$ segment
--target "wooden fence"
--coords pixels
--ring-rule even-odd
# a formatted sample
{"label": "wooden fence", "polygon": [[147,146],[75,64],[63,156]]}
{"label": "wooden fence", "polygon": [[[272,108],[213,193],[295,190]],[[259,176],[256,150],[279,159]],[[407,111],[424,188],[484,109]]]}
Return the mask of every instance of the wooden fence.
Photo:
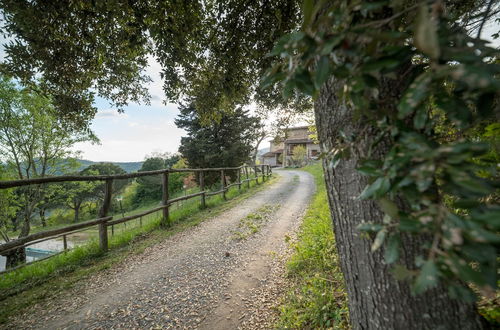
{"label": "wooden fence", "polygon": [[[205,208],[206,197],[221,194],[226,200],[226,193],[231,186],[238,186],[239,190],[245,182],[250,188],[250,181],[254,180],[259,184],[259,175],[262,182],[273,173],[270,165],[244,166],[238,167],[190,169],[170,169],[114,175],[80,176],[59,176],[39,178],[24,180],[0,181],[0,189],[4,189],[30,185],[74,181],[105,181],[105,189],[103,201],[97,219],[91,220],[70,225],[60,228],[36,233],[10,241],[0,245],[0,255],[10,251],[52,239],[62,237],[66,250],[67,246],[66,235],[97,225],[99,230],[99,246],[102,251],[108,251],[108,227],[142,217],[155,212],[162,211],[161,225],[167,227],[171,225],[169,213],[169,208],[173,203],[193,198],[200,197],[201,206]],[[154,175],[162,175],[162,202],[160,206],[135,215],[128,216],[113,220],[113,216],[108,216],[112,200],[113,180],[128,179]],[[198,174],[200,191],[192,194],[170,199],[168,189],[169,173],[190,172]],[[204,172],[220,172],[221,190],[213,192],[205,191]],[[225,171],[237,171],[237,181],[227,185]],[[249,177],[253,170],[255,177]],[[243,171],[245,179],[241,180]]]}

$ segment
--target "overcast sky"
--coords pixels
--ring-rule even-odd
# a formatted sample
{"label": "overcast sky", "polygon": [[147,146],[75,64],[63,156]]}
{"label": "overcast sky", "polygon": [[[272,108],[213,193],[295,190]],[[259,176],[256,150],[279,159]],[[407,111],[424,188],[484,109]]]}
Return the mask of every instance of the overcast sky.
{"label": "overcast sky", "polygon": [[[176,104],[163,104],[164,97],[160,75],[161,67],[154,59],[150,58],[147,74],[153,79],[148,88],[152,97],[151,106],[135,104],[131,104],[125,108],[125,113],[120,114],[116,110],[111,108],[108,102],[103,99],[97,99],[95,105],[99,110],[91,126],[94,131],[101,141],[101,145],[93,145],[89,143],[80,143],[74,149],[81,151],[80,158],[95,161],[142,161],[145,157],[153,152],[177,152],[180,143],[180,139],[186,132],[176,127],[173,121],[179,112]],[[482,38],[491,39],[491,35],[499,30],[498,24],[491,22],[483,29]],[[3,58],[4,53],[2,45],[5,41],[0,34],[0,62]],[[493,43],[497,48],[500,44],[500,40],[496,39]],[[268,147],[267,143],[263,143],[261,147]]]}
{"label": "overcast sky", "polygon": [[79,143],[75,149],[82,151],[81,158],[96,161],[139,161],[144,160],[145,156],[154,152],[177,152],[181,136],[185,134],[184,130],[177,128],[173,121],[179,112],[176,104],[164,105],[163,98],[162,82],[159,73],[161,69],[160,65],[151,57],[147,73],[153,80],[148,87],[152,97],[151,106],[135,104],[131,104],[125,108],[125,113],[118,113],[115,109],[111,108],[105,99],[96,99],[95,106],[99,109],[98,113],[91,126],[94,131],[101,141],[101,145],[93,145],[89,143]]}

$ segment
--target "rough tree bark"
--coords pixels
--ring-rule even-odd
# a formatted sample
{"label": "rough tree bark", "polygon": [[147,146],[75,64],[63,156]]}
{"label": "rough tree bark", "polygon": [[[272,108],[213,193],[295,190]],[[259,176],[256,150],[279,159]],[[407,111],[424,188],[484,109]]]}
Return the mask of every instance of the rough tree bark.
{"label": "rough tree bark", "polygon": [[79,220],[79,214],[80,206],[75,206],[74,211],[74,223],[77,223]]}
{"label": "rough tree bark", "polygon": [[[34,191],[29,189],[24,191],[24,201],[25,205],[22,214],[22,221],[20,233],[18,238],[24,237],[29,235],[31,227],[31,219],[36,206],[39,200],[40,192],[40,187],[37,187]],[[24,247],[9,251],[5,255],[6,259],[6,268],[10,268],[22,263],[26,263],[26,251]]]}
{"label": "rough tree bark", "polygon": [[74,201],[72,206],[70,206],[74,211],[74,223],[77,223],[79,220],[79,214],[81,207],[82,201]]}
{"label": "rough tree bark", "polygon": [[41,207],[39,210],[39,214],[42,226],[42,227],[46,227],[47,223],[46,225],[46,220],[45,216],[46,210],[44,207]]}
{"label": "rough tree bark", "polygon": [[[315,118],[322,150],[327,151],[333,148],[340,129],[348,133],[364,134],[358,150],[351,153],[350,159],[341,161],[335,169],[330,167],[326,159],[323,164],[328,196],[338,252],[340,256],[341,266],[344,275],[349,301],[350,319],[354,329],[481,329],[486,327],[472,304],[450,299],[445,288],[439,287],[417,296],[412,296],[408,283],[395,280],[383,259],[383,248],[374,253],[370,252],[371,240],[362,237],[356,227],[364,221],[382,221],[383,213],[375,202],[356,199],[368,183],[367,178],[356,171],[357,162],[361,157],[360,153],[367,149],[376,132],[370,123],[353,118],[353,114],[339,99],[336,92],[343,84],[332,79],[325,84],[315,102]],[[425,238],[408,236],[402,239],[403,249],[400,261],[410,269]],[[382,141],[375,151],[380,157],[387,149],[391,141]],[[388,93],[397,93],[397,89],[388,88]]]}
{"label": "rough tree bark", "polygon": [[253,158],[253,164],[257,164],[257,161],[258,149],[263,140],[267,137],[267,132],[263,131],[262,131],[259,136],[254,150],[253,153],[252,160]]}

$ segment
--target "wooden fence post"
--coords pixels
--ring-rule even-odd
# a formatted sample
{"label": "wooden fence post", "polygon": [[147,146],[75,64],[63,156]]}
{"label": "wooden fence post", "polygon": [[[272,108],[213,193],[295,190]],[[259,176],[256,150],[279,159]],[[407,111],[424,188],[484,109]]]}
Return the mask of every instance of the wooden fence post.
{"label": "wooden fence post", "polygon": [[260,183],[258,181],[258,173],[257,166],[254,166],[255,177],[256,183],[256,184]]}
{"label": "wooden fence post", "polygon": [[223,199],[226,200],[225,181],[225,175],[224,170],[221,170],[221,181],[222,191]]}
{"label": "wooden fence post", "polygon": [[265,174],[264,170],[265,166],[263,165],[261,165],[262,179],[263,183],[265,180]]}
{"label": "wooden fence post", "polygon": [[[100,210],[99,215],[100,218],[103,218],[107,216],[111,204],[113,184],[113,179],[107,179],[105,183],[105,190],[103,204]],[[105,253],[108,249],[108,243],[107,226],[106,222],[99,223],[99,243],[100,249]]]}
{"label": "wooden fence post", "polygon": [[248,169],[248,166],[245,166],[245,174],[247,182],[247,187],[249,190],[250,186],[249,175]]}
{"label": "wooden fence post", "polygon": [[63,243],[64,251],[68,250],[67,249],[67,239],[66,235],[63,235]]}
{"label": "wooden fence post", "polygon": [[205,191],[204,176],[204,175],[203,171],[200,171],[199,176],[200,191],[202,191],[203,193],[201,196],[201,207],[204,208],[206,207],[206,198],[204,191]]}
{"label": "wooden fence post", "polygon": [[237,178],[238,182],[238,190],[241,191],[241,183],[242,185],[241,178],[241,168],[238,168]]}
{"label": "wooden fence post", "polygon": [[163,208],[163,216],[161,221],[161,225],[162,227],[166,227],[170,225],[169,209],[168,204],[169,194],[168,190],[169,180],[169,172],[167,171],[162,174],[162,205],[166,207]]}

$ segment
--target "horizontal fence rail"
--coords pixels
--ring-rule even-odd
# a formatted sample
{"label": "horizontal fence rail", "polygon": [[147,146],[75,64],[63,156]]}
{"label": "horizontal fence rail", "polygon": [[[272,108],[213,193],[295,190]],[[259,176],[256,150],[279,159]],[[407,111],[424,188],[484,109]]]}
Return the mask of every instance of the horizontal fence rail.
{"label": "horizontal fence rail", "polygon": [[[169,207],[177,202],[199,197],[202,209],[206,206],[206,197],[221,194],[226,200],[226,193],[230,187],[237,186],[240,190],[243,183],[247,183],[247,187],[250,187],[250,181],[254,180],[259,184],[259,176],[262,182],[272,174],[272,168],[268,165],[262,165],[252,166],[245,165],[237,167],[213,168],[187,169],[170,169],[113,175],[81,176],[56,176],[24,180],[0,181],[0,189],[5,189],[40,184],[73,181],[105,181],[105,189],[101,207],[97,219],[82,222],[59,228],[36,233],[0,244],[0,255],[51,239],[63,237],[65,251],[67,248],[66,235],[81,231],[97,225],[99,229],[99,246],[102,251],[108,251],[108,227],[133,220],[159,211],[163,211],[161,222],[162,226],[167,227],[171,225],[169,213]],[[134,215],[124,216],[118,219],[113,219],[113,216],[107,216],[111,205],[113,190],[113,180],[128,179],[162,174],[162,195],[161,206]],[[170,199],[168,189],[169,173],[190,172],[198,174],[200,192],[195,193]],[[205,190],[204,177],[205,172],[220,172],[221,190],[210,192]],[[227,185],[226,171],[236,171],[237,171],[237,181]],[[252,171],[255,177],[249,177]],[[245,178],[242,180],[242,172]]]}
{"label": "horizontal fence rail", "polygon": [[[104,181],[112,179],[114,180],[135,178],[139,177],[164,174],[165,173],[195,172],[217,171],[226,170],[236,170],[244,168],[246,166],[242,166],[238,167],[218,168],[187,169],[169,169],[139,172],[123,174],[109,175],[97,175],[81,176],[77,175],[61,176],[51,176],[40,178],[22,180],[0,181],[0,189],[12,188],[29,185],[49,183],[54,183],[72,181]],[[263,166],[269,166],[268,164]]]}

